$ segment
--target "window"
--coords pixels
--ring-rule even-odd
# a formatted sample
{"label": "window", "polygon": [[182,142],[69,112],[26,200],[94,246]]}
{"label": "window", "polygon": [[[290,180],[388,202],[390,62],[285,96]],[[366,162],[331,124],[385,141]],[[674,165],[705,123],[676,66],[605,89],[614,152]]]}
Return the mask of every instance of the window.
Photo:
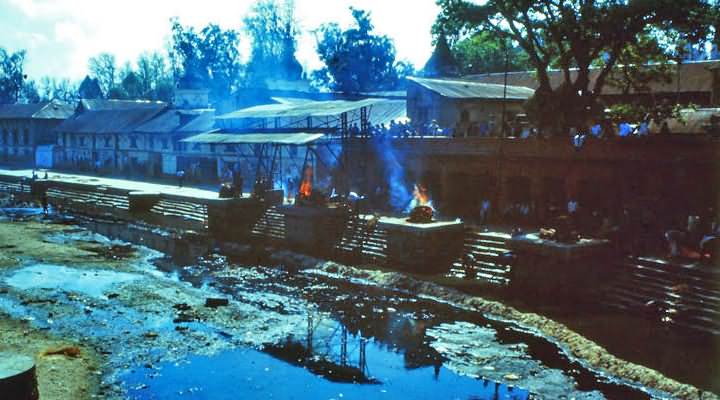
{"label": "window", "polygon": [[30,136],[29,129],[27,128],[24,129],[23,138],[23,144],[27,146],[28,145],[30,144]]}
{"label": "window", "polygon": [[77,145],[77,139],[75,135],[71,135],[71,147],[76,147]]}
{"label": "window", "polygon": [[17,145],[19,144],[18,139],[18,134],[17,130],[13,130],[12,135],[12,143],[13,145]]}
{"label": "window", "polygon": [[133,148],[137,148],[137,137],[133,136],[130,136],[130,147]]}
{"label": "window", "polygon": [[2,134],[2,144],[7,145],[8,143],[8,133],[7,129],[3,129]]}
{"label": "window", "polygon": [[107,148],[111,147],[111,137],[104,137],[104,146]]}
{"label": "window", "polygon": [[163,150],[167,150],[169,146],[168,145],[168,140],[167,138],[163,138],[162,140],[161,138],[161,145]]}
{"label": "window", "polygon": [[79,139],[79,147],[85,147],[85,138],[84,136],[80,136]]}
{"label": "window", "polygon": [[237,148],[236,145],[232,144],[227,144],[229,145],[225,145],[225,152],[228,153],[235,153],[237,152]]}
{"label": "window", "polygon": [[199,143],[194,143],[192,149],[194,151],[200,151],[201,149],[201,147]]}
{"label": "window", "polygon": [[216,150],[216,145],[215,143],[211,143],[210,146],[210,152],[214,153]]}
{"label": "window", "polygon": [[149,137],[148,145],[148,149],[151,150],[154,148],[154,139],[153,137]]}

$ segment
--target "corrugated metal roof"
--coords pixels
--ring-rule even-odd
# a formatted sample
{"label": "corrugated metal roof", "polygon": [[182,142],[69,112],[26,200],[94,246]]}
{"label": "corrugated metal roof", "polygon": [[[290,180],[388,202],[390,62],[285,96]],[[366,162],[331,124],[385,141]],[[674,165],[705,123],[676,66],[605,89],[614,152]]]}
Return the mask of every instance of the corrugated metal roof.
{"label": "corrugated metal roof", "polygon": [[534,90],[528,87],[508,85],[506,89],[503,84],[496,84],[484,83],[463,79],[442,79],[430,78],[408,77],[407,79],[427,89],[437,93],[444,97],[452,98],[473,99],[501,99],[506,98],[510,100],[525,100],[529,98],[534,94]]}
{"label": "corrugated metal roof", "polygon": [[109,110],[87,111],[76,114],[75,116],[66,120],[55,129],[60,132],[95,133],[122,133],[131,132],[157,115],[165,109],[164,103],[159,104],[155,104],[154,107],[147,107],[128,109],[115,109]]}
{"label": "corrugated metal roof", "polygon": [[407,117],[407,108],[405,100],[386,100],[372,106],[372,108],[369,113],[369,121],[371,125],[384,124],[388,124],[393,120],[397,121]]}
{"label": "corrugated metal roof", "polygon": [[271,104],[252,107],[240,110],[217,117],[219,119],[267,118],[300,117],[320,117],[337,115],[364,107],[370,106],[386,100],[380,99],[363,99],[365,100],[353,101],[338,100],[328,101],[317,101],[300,103],[280,104]]}
{"label": "corrugated metal roof", "polygon": [[[712,75],[711,70],[720,66],[720,60],[709,61],[689,62],[681,64],[672,71],[671,82],[652,82],[648,85],[653,92],[664,92],[668,93],[683,92],[708,92],[712,90]],[[508,72],[507,76],[508,84],[533,88],[537,88],[539,84],[534,71],[524,71],[520,72]],[[502,84],[504,79],[504,73],[467,75],[463,79],[477,82]],[[564,80],[563,70],[549,70],[548,74],[552,88],[557,88]],[[601,92],[605,95],[613,95],[622,94],[622,90],[606,84]],[[590,88],[594,85],[600,71],[599,69],[590,69]],[[571,79],[575,79],[578,71],[571,71]]]}
{"label": "corrugated metal roof", "polygon": [[157,116],[137,127],[134,131],[142,133],[170,133],[174,132],[195,133],[206,132],[214,127],[214,110],[188,110],[168,109]]}
{"label": "corrugated metal roof", "polygon": [[121,110],[143,108],[156,108],[159,106],[167,106],[167,103],[158,101],[138,100],[123,100],[111,99],[107,100],[103,99],[81,99],[77,110],[82,111],[118,110]]}
{"label": "corrugated metal roof", "polygon": [[0,119],[65,119],[72,115],[74,111],[74,107],[70,105],[54,100],[53,101],[30,104],[4,104],[0,105]]}
{"label": "corrugated metal roof", "polygon": [[197,135],[181,140],[181,142],[192,143],[221,144],[264,144],[266,143],[288,145],[304,145],[321,139],[326,135],[318,133],[244,133],[240,134],[224,133],[219,133],[217,130]]}

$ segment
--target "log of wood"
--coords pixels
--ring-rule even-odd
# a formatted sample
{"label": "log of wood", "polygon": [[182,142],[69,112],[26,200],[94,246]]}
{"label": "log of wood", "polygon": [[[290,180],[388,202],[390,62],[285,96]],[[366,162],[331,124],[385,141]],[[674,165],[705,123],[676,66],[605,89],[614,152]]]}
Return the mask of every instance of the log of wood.
{"label": "log of wood", "polygon": [[3,399],[14,400],[38,400],[39,398],[34,360],[30,357],[25,356],[12,353],[0,353],[0,394]]}

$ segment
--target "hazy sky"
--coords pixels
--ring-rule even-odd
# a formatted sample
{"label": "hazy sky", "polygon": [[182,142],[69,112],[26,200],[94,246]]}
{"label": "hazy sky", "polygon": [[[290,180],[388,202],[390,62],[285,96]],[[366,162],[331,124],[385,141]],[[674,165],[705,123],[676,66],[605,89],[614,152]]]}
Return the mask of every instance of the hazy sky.
{"label": "hazy sky", "polygon": [[[225,28],[240,29],[242,18],[252,6],[254,0],[0,0],[0,46],[10,50],[27,49],[25,69],[30,79],[37,79],[46,75],[80,80],[86,74],[88,58],[101,52],[115,53],[120,65],[129,60],[133,62],[143,51],[164,50],[170,31],[170,17],[177,16],[184,25],[191,25],[201,28],[211,21]],[[315,39],[309,32],[325,22],[334,21],[347,28],[352,21],[348,6],[369,10],[377,32],[385,34],[394,39],[399,59],[407,59],[420,68],[432,52],[430,30],[438,10],[434,0],[295,0],[296,16],[304,33],[299,39],[297,58],[307,68],[315,69],[321,65],[315,53]],[[249,44],[246,38],[240,47],[243,57],[248,57]]]}

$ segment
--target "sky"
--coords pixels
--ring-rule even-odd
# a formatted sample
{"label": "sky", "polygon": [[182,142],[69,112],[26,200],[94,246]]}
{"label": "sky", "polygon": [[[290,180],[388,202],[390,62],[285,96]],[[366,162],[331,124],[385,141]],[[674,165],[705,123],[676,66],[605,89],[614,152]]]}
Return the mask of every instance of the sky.
{"label": "sky", "polygon": [[[132,64],[144,51],[165,51],[170,31],[170,18],[179,17],[181,24],[201,28],[211,22],[219,24],[224,29],[241,29],[243,16],[250,10],[255,0],[8,0],[0,0],[0,47],[14,51],[23,49],[27,51],[25,71],[29,79],[39,80],[43,75],[80,81],[87,73],[87,60],[102,52],[114,53],[120,66],[129,60]],[[430,29],[439,10],[434,0],[295,0],[297,19],[303,32],[299,38],[297,58],[308,71],[323,66],[315,52],[315,37],[310,32],[326,22],[338,22],[344,29],[352,23],[349,7],[370,10],[376,33],[387,35],[395,41],[398,60],[407,60],[421,68],[432,52]],[[249,41],[245,37],[241,44],[241,54],[246,58],[249,52]]]}

